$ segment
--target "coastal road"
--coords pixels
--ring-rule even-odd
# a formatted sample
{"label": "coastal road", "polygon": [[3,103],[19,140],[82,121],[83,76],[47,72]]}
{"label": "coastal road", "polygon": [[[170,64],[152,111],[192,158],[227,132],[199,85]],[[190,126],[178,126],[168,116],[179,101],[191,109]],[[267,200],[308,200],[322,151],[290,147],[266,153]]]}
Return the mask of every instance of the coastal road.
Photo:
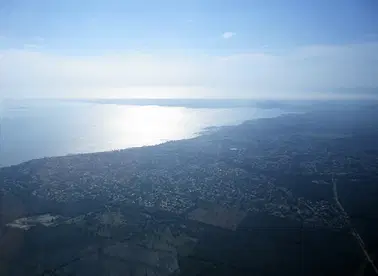
{"label": "coastal road", "polygon": [[366,259],[371,265],[376,275],[378,275],[378,269],[374,263],[373,259],[372,258],[369,254],[366,249],[365,244],[362,238],[352,224],[350,218],[348,214],[343,207],[339,200],[337,189],[337,183],[333,176],[332,175],[333,194],[336,204],[341,211],[348,223],[348,225],[353,236],[355,238],[359,245]]}

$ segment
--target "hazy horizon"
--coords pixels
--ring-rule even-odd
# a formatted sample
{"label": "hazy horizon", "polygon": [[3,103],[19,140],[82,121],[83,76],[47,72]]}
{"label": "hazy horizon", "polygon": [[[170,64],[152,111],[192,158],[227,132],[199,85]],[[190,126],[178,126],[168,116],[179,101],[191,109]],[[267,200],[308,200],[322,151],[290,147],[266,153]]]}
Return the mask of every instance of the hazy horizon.
{"label": "hazy horizon", "polygon": [[317,1],[313,3],[298,1],[288,2],[274,1],[269,5],[263,1],[183,1],[179,3],[167,0],[157,2],[150,0],[139,3],[132,1],[73,1],[55,2],[41,0],[33,1],[18,0],[3,4],[0,10],[0,99],[9,98],[161,98],[245,98],[261,99],[378,98],[378,20],[375,16],[378,6],[374,1]]}
{"label": "hazy horizon", "polygon": [[[26,97],[5,97],[1,100],[50,100],[54,101],[59,100],[70,100],[74,101],[89,100],[133,100],[150,101],[157,100],[155,101],[170,100],[195,100],[202,101],[200,100],[211,101],[227,100],[246,101],[254,101],[258,102],[265,101],[281,101],[285,102],[296,101],[328,101],[339,100],[344,101],[355,100],[368,101],[372,100],[374,101],[378,100],[378,95],[375,95],[375,88],[373,91],[369,90],[369,92],[360,95],[348,93],[344,94],[340,93],[333,95],[328,94],[324,93],[315,95],[309,95],[285,97],[281,96],[249,97],[234,97],[230,96],[206,97],[182,97],[178,96],[156,97],[137,97],[133,96],[127,97],[121,95],[117,97],[98,96],[79,97],[71,96],[73,97],[40,97],[36,96]],[[364,91],[356,89],[355,91]]]}

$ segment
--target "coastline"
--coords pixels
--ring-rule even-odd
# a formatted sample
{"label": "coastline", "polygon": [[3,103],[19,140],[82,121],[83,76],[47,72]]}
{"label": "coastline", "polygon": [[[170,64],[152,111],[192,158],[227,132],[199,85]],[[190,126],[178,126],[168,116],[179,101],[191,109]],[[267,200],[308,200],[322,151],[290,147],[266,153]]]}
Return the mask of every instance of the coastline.
{"label": "coastline", "polygon": [[60,155],[47,156],[29,159],[16,164],[6,165],[1,165],[0,161],[0,169],[12,166],[16,166],[19,165],[36,160],[42,159],[55,158],[71,156],[76,155],[82,155],[95,154],[111,152],[118,151],[123,151],[131,149],[148,148],[162,145],[166,143],[183,141],[188,140],[194,139],[204,135],[216,134],[218,132],[222,130],[234,127],[253,121],[272,118],[277,118],[281,116],[284,116],[288,114],[293,114],[291,113],[284,113],[273,117],[267,117],[251,119],[244,120],[243,122],[235,124],[228,124],[219,126],[209,126],[205,127],[199,131],[193,133],[192,135],[193,137],[178,139],[173,139],[171,140],[167,139],[163,139],[166,141],[159,142],[155,144],[136,146],[132,146],[124,148],[116,149],[112,150],[94,151],[85,152],[71,153]]}
{"label": "coastline", "polygon": [[[251,232],[263,229],[262,238],[281,246],[279,254],[285,256],[294,250],[299,231],[304,231],[308,253],[305,257],[315,261],[317,267],[327,267],[323,257],[324,253],[337,257],[337,262],[355,260],[347,263],[354,270],[363,260],[353,238],[347,230],[348,220],[335,205],[331,182],[333,178],[343,183],[338,189],[338,195],[349,215],[358,212],[367,216],[376,215],[376,165],[370,161],[376,151],[376,144],[370,142],[371,136],[378,137],[377,131],[369,123],[363,124],[368,118],[377,125],[368,111],[358,118],[353,111],[331,116],[327,113],[287,114],[272,118],[250,120],[235,126],[220,127],[210,133],[193,138],[166,142],[158,145],[112,151],[36,159],[13,166],[0,169],[0,177],[4,180],[0,188],[1,202],[6,208],[1,209],[2,229],[12,232],[25,233],[31,240],[40,239],[46,235],[59,235],[69,244],[68,232],[74,235],[81,233],[93,237],[88,246],[97,243],[105,234],[117,242],[127,233],[134,231],[152,235],[161,226],[198,238],[199,247],[211,250],[216,245],[226,242],[222,239],[214,243],[203,237],[207,235],[216,239],[218,234],[225,233],[230,238],[229,242],[238,248],[237,240],[243,237],[259,250],[266,250],[266,242],[259,246]],[[363,237],[368,250],[373,250],[377,240],[372,222],[367,220],[355,225]],[[283,243],[275,234],[280,229],[279,236],[294,243]],[[110,228],[102,224],[104,219],[114,221]],[[23,229],[10,228],[5,225],[18,226],[21,222]],[[45,218],[61,218],[45,223]],[[338,274],[342,274],[343,266],[337,266]],[[354,159],[345,160],[346,155]]]}

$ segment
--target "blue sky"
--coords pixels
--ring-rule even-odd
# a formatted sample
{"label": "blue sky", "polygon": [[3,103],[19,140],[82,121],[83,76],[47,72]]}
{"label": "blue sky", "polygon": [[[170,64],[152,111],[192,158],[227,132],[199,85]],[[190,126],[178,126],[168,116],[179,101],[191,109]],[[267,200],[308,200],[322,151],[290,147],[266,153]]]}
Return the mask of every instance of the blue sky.
{"label": "blue sky", "polygon": [[269,96],[274,97],[325,96],[344,89],[362,89],[378,87],[378,63],[378,1],[372,0],[265,1],[193,0],[188,1],[150,0],[131,1],[43,0],[1,0],[0,8],[0,95],[8,97],[72,97],[76,96],[117,97],[251,97]]}

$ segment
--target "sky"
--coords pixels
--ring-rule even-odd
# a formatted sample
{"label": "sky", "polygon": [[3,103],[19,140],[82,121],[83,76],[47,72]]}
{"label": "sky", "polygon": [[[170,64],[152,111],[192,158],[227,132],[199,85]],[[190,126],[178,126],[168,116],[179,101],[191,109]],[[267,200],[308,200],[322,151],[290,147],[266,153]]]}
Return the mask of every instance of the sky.
{"label": "sky", "polygon": [[377,0],[260,0],[122,0],[63,0],[0,0],[0,98],[215,98],[327,98],[350,97],[355,98],[378,97],[378,8]]}

